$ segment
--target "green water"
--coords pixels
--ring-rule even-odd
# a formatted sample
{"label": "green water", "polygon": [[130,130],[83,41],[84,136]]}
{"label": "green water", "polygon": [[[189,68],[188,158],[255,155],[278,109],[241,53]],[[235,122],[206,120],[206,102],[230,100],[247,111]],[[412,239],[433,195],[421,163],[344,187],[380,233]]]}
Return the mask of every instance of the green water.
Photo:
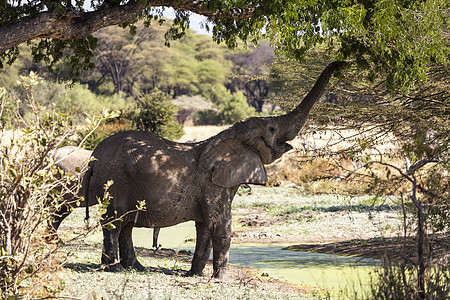
{"label": "green water", "polygon": [[362,287],[366,286],[369,281],[369,273],[375,268],[377,261],[370,259],[362,259],[330,254],[288,250],[282,249],[289,245],[279,244],[239,244],[232,245],[230,253],[230,262],[236,265],[255,267],[268,274],[272,277],[310,286],[315,286],[327,288],[336,288],[354,290],[360,291]]}
{"label": "green water", "polygon": [[[289,244],[232,244],[230,252],[230,263],[240,266],[254,267],[260,269],[262,273],[268,273],[272,277],[304,285],[335,289],[345,289],[360,292],[369,281],[369,273],[374,270],[379,263],[377,260],[356,258],[329,254],[300,251],[284,250]],[[195,237],[195,229],[194,222],[188,222],[175,226],[161,229],[159,241],[163,248],[168,248],[178,250],[184,249],[193,251],[196,243],[184,241]],[[152,229],[140,228],[135,228],[133,232],[133,239],[135,246],[151,248],[152,244]]]}

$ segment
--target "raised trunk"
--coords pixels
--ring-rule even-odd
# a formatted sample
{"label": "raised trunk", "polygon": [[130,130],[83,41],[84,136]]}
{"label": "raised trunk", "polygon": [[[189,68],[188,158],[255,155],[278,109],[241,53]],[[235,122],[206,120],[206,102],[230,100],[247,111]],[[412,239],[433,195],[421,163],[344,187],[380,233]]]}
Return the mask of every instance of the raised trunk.
{"label": "raised trunk", "polygon": [[286,140],[293,140],[305,123],[310,111],[313,106],[315,102],[317,102],[322,95],[334,71],[342,67],[347,63],[339,61],[334,62],[329,64],[323,71],[317,80],[313,87],[299,105],[291,112],[281,117],[282,127],[287,129],[283,134],[282,139]]}

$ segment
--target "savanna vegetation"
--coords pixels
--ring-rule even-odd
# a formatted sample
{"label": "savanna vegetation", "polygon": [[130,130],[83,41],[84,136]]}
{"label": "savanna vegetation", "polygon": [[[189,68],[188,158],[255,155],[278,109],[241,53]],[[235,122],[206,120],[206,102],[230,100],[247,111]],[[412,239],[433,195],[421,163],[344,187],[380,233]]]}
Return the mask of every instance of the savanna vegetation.
{"label": "savanna vegetation", "polygon": [[[277,108],[288,109],[298,103],[325,65],[334,60],[345,60],[349,67],[333,82],[323,100],[316,108],[297,143],[296,151],[280,163],[270,166],[271,186],[283,186],[292,183],[304,193],[314,194],[335,193],[353,195],[370,194],[371,203],[359,203],[350,209],[377,209],[384,196],[392,196],[395,202],[391,203],[402,217],[400,235],[404,244],[414,239],[413,255],[387,260],[378,277],[373,280],[371,299],[432,299],[449,297],[448,248],[444,248],[444,255],[437,255],[433,241],[440,238],[447,240],[449,233],[449,172],[450,100],[449,89],[449,2],[442,0],[408,1],[313,1],[298,3],[294,1],[275,2],[205,1],[92,1],[89,11],[82,1],[6,1],[0,5],[0,66],[1,129],[0,284],[1,297],[30,297],[56,295],[64,289],[64,281],[51,275],[70,255],[60,254],[61,245],[43,243],[45,223],[65,195],[56,188],[71,178],[57,177],[48,153],[61,145],[74,144],[91,148],[105,137],[115,132],[129,129],[150,130],[171,139],[180,138],[183,129],[176,119],[186,121],[189,114],[197,124],[228,124],[255,114],[276,114]],[[259,211],[270,219],[282,218],[292,224],[314,221],[317,213],[327,213],[329,208],[291,204],[283,207],[271,204]],[[174,293],[162,291],[165,297],[186,297],[186,290],[201,290],[193,296],[207,298],[217,291],[217,284],[177,281],[178,286],[189,286]],[[197,35],[188,30],[190,11],[206,16],[204,26],[212,31],[212,37]],[[252,298],[279,297],[259,290],[230,291],[228,286],[219,292],[232,297]],[[165,5],[176,9],[175,21],[169,22],[162,18],[162,9],[153,5]],[[201,104],[175,108],[173,101],[181,98],[186,102],[194,98]],[[254,279],[238,276],[238,288]],[[260,44],[260,48],[245,50],[239,46]],[[33,74],[24,78],[31,71],[38,72],[43,82]],[[72,88],[66,88],[63,80],[68,80]]]}

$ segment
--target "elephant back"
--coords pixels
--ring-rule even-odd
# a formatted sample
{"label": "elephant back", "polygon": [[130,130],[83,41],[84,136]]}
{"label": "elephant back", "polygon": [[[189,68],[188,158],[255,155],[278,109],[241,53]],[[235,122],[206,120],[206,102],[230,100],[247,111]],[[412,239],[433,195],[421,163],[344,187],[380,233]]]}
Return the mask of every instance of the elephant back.
{"label": "elephant back", "polygon": [[79,148],[74,146],[64,146],[66,147],[59,148],[54,151],[51,156],[57,167],[67,173],[75,175],[79,174],[79,171],[85,169],[85,167],[88,163],[92,153],[92,151],[84,149]]}

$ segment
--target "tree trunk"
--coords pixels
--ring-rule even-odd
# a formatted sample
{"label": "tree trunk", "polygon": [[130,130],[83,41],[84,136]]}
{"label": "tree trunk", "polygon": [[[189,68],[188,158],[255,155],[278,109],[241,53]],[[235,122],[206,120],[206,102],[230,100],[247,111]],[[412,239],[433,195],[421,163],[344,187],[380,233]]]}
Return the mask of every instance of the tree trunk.
{"label": "tree trunk", "polygon": [[417,244],[418,262],[419,267],[418,272],[418,299],[425,299],[425,291],[424,276],[425,270],[423,252],[424,231],[423,224],[423,209],[421,203],[417,199],[416,195],[417,187],[417,181],[415,176],[412,176],[413,180],[413,187],[412,194],[410,197],[413,203],[417,209],[418,217],[418,228],[417,230],[418,240]]}

